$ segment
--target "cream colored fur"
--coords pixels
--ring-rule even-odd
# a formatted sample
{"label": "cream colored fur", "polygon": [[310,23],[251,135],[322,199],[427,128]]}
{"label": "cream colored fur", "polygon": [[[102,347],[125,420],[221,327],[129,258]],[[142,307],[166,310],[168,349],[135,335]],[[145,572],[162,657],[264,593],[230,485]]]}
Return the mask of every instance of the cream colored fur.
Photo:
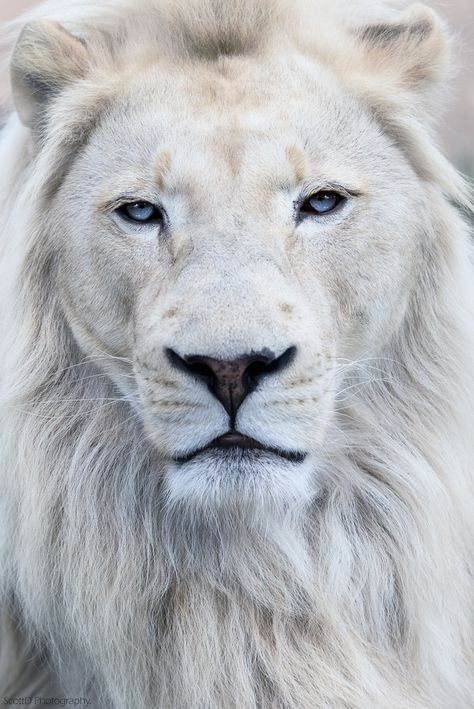
{"label": "cream colored fur", "polygon": [[[13,111],[0,141],[0,600],[0,688],[2,697],[86,695],[100,709],[470,709],[474,697],[472,556],[474,517],[473,477],[474,369],[472,246],[462,211],[470,208],[467,186],[436,148],[431,129],[449,69],[448,41],[443,23],[427,8],[372,2],[236,0],[130,0],[126,2],[47,3],[9,28],[5,45],[11,47],[28,20],[11,58]],[[170,366],[163,348],[227,359],[266,347],[277,353],[297,347],[291,367],[263,381],[238,410],[237,428],[270,446],[308,453],[302,464],[262,455],[258,463],[204,454],[183,465],[173,461],[228,430],[227,414],[203,385]],[[169,228],[136,228],[121,221],[113,209],[122,197],[161,202],[168,214]],[[346,191],[347,203],[330,217],[297,219],[300,195],[331,188]]]}

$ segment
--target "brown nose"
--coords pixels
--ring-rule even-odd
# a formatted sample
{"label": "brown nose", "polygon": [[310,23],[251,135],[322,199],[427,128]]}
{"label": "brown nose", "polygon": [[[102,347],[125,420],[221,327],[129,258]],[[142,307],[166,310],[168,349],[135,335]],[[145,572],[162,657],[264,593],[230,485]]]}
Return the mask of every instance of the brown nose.
{"label": "brown nose", "polygon": [[283,354],[277,357],[269,350],[265,349],[261,352],[245,355],[233,360],[224,360],[198,355],[190,355],[182,357],[169,348],[165,351],[173,365],[205,382],[211,392],[222,404],[231,418],[232,425],[237,411],[244,400],[258,385],[264,377],[282,370],[290,364],[296,352],[296,346],[288,348]]}

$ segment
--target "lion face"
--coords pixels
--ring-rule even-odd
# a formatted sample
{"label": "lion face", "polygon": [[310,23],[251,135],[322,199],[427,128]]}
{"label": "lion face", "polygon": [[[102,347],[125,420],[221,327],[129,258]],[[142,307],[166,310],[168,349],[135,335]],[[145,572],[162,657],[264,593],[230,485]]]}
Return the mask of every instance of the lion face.
{"label": "lion face", "polygon": [[156,67],[130,80],[114,110],[104,118],[73,165],[52,206],[54,222],[61,225],[61,299],[74,334],[88,356],[103,352],[113,355],[105,367],[122,394],[129,398],[159,456],[170,499],[220,505],[230,497],[302,502],[310,497],[318,483],[318,468],[334,427],[345,362],[370,355],[393,334],[403,314],[416,258],[422,192],[411,168],[360,103],[337,83],[332,73],[295,55],[257,65],[251,59],[227,58],[209,67],[188,66],[161,73]]}
{"label": "lion face", "polygon": [[[1,258],[2,328],[0,591],[27,634],[40,639],[35,657],[56,660],[63,696],[79,696],[91,687],[103,707],[363,707],[468,706],[472,694],[468,666],[472,532],[472,274],[468,230],[447,197],[469,206],[467,187],[432,144],[426,115],[447,68],[443,25],[418,5],[384,25],[374,9],[374,24],[332,15],[332,4],[346,11],[346,3],[310,3],[123,0],[112,5],[66,3],[65,27],[46,20],[25,25],[12,56],[12,91],[15,109],[0,145],[7,172]],[[30,666],[31,650],[0,615],[0,630],[13,654]]]}

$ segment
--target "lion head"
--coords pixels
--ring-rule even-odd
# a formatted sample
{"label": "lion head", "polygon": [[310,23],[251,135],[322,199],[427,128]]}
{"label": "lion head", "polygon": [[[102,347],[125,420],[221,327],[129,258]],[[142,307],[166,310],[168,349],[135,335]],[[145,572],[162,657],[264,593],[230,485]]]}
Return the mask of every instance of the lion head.
{"label": "lion head", "polygon": [[471,338],[472,273],[466,225],[452,201],[468,207],[466,185],[433,145],[430,124],[449,63],[445,27],[422,5],[377,19],[366,6],[351,14],[325,4],[190,1],[182,4],[137,2],[42,13],[23,28],[11,58],[13,114],[3,139],[4,192],[9,202],[1,246],[4,287],[2,390],[2,587],[12,635],[40,646],[49,659],[26,668],[67,691],[90,691],[100,707],[335,707],[468,707],[471,600],[468,581],[473,499],[470,471],[473,377]]}

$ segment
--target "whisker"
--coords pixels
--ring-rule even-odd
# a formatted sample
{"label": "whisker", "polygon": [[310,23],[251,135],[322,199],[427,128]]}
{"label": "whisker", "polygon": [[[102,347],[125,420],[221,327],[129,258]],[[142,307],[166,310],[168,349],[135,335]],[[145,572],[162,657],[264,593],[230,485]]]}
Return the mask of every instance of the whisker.
{"label": "whisker", "polygon": [[58,370],[58,374],[62,374],[78,367],[85,366],[106,360],[113,359],[125,362],[131,366],[133,366],[133,360],[124,357],[120,357],[112,355],[105,353],[98,355],[89,355],[80,360],[80,361]]}
{"label": "whisker", "polygon": [[[133,400],[125,396],[120,398],[86,399],[70,399],[48,400],[40,402],[40,408],[43,404],[56,403],[75,403],[80,402],[95,403],[99,403],[100,407],[89,407],[85,409],[81,408],[72,414],[66,414],[62,413],[53,415],[44,414],[37,411],[29,411],[17,406],[12,406],[13,409],[23,414],[33,416],[47,420],[64,419],[74,419],[83,417],[111,405],[119,403],[126,403],[132,406]],[[134,403],[140,403],[137,399]]]}
{"label": "whisker", "polygon": [[345,399],[341,399],[340,396],[351,390],[359,388],[359,390],[366,386],[376,383],[389,383],[393,380],[385,378],[372,378],[364,381],[360,381],[348,386],[337,392],[335,399],[336,401],[340,402],[348,400],[349,396]]}

